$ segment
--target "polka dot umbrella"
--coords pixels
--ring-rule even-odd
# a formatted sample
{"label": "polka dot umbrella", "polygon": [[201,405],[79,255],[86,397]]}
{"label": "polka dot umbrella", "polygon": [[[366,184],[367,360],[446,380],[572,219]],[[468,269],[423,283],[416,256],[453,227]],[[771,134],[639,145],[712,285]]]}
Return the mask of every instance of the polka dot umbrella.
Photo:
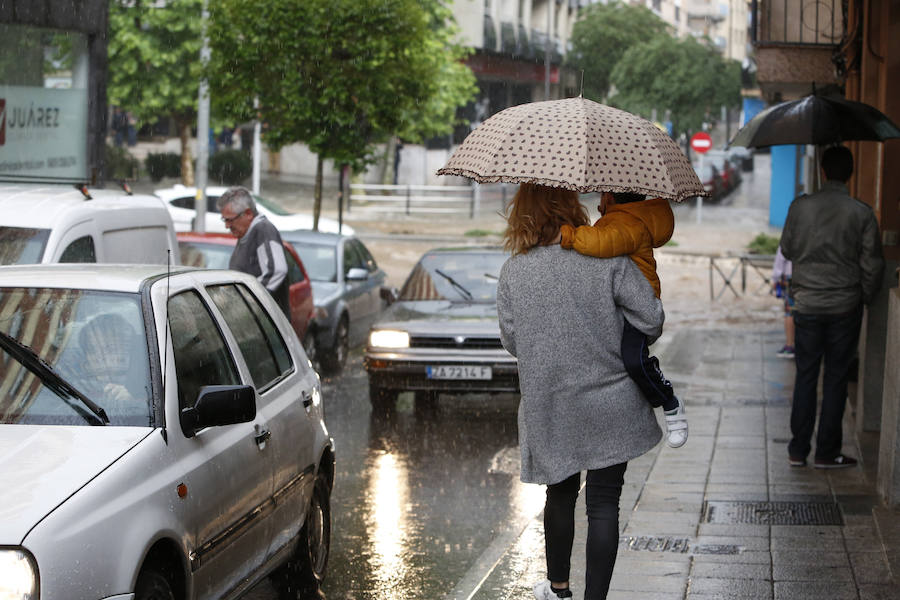
{"label": "polka dot umbrella", "polygon": [[679,201],[698,196],[708,195],[687,158],[668,135],[648,120],[621,110],[578,97],[566,99],[529,103],[508,108],[490,117],[468,135],[438,174],[463,176],[482,183],[506,182],[535,184],[569,189],[584,193],[602,191],[636,193]]}

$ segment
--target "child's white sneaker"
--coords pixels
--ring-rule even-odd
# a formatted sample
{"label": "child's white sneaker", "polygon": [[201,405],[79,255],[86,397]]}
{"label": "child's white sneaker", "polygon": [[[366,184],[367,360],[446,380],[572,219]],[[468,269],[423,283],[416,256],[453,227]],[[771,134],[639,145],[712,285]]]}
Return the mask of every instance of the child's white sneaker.
{"label": "child's white sneaker", "polygon": [[666,438],[666,442],[669,447],[676,448],[683,446],[686,442],[688,437],[688,423],[683,402],[676,397],[678,404],[678,408],[664,412],[667,431]]}

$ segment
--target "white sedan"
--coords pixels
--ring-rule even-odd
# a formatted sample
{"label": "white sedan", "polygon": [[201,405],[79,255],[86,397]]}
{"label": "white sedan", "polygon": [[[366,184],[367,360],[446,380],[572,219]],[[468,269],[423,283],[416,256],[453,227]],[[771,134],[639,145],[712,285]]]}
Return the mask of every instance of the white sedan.
{"label": "white sedan", "polygon": [[[196,217],[195,204],[197,189],[178,184],[173,187],[155,190],[154,194],[165,202],[175,226],[175,231],[191,231]],[[274,201],[253,195],[259,213],[263,215],[280,231],[311,230],[313,223],[312,214],[292,213]],[[206,232],[228,232],[216,205],[216,201],[229,187],[209,186],[206,190],[207,197]],[[348,225],[344,224],[339,228],[339,223],[332,219],[320,217],[318,227],[319,231],[352,235],[355,231]]]}
{"label": "white sedan", "polygon": [[293,330],[269,293],[251,276],[230,271],[119,265],[31,265],[0,268],[0,509],[0,598],[59,600],[235,599],[268,574],[281,586],[313,596],[326,570],[330,535],[330,495],[334,477],[334,444],[326,429],[319,382]]}

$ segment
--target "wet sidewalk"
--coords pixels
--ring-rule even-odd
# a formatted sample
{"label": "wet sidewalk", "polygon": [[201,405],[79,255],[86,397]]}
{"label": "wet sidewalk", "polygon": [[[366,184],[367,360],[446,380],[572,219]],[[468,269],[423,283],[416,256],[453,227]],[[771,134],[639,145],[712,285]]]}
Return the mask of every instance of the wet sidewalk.
{"label": "wet sidewalk", "polygon": [[[900,598],[900,589],[891,578],[890,564],[899,567],[900,513],[879,508],[874,489],[876,470],[874,451],[854,436],[852,398],[845,417],[844,451],[861,459],[860,467],[834,470],[789,467],[787,452],[794,361],[776,358],[775,351],[784,339],[780,328],[760,331],[691,328],[665,335],[654,348],[681,398],[685,399],[690,421],[690,439],[684,447],[674,450],[661,443],[654,451],[629,463],[621,505],[619,553],[609,596],[610,600],[744,599],[749,600],[856,600]],[[533,519],[471,592],[462,596],[468,600],[531,599],[531,585],[545,577],[542,514]],[[583,598],[586,520],[583,493],[576,508],[576,529],[571,578],[575,600]]]}

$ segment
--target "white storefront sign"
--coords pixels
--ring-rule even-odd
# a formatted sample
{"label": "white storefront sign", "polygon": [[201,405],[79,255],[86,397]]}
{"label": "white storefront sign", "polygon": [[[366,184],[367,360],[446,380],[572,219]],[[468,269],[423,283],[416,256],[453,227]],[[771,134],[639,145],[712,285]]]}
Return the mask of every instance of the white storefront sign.
{"label": "white storefront sign", "polygon": [[87,178],[87,89],[54,89],[39,87],[7,86],[0,85],[0,179],[81,182]]}

